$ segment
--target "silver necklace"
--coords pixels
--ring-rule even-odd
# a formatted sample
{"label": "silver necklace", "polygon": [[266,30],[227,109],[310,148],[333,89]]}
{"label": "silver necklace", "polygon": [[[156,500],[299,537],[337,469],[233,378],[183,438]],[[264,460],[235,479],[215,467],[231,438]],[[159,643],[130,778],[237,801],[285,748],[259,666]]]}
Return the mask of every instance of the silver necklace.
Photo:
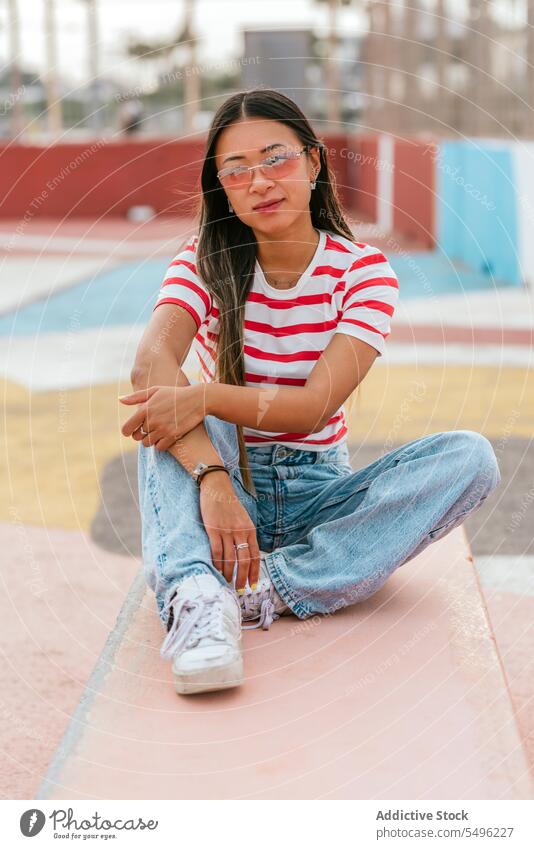
{"label": "silver necklace", "polygon": [[[294,288],[294,287],[298,282],[309,264],[299,273],[296,281],[289,286],[285,285],[280,285],[283,281],[274,280],[268,278],[264,270],[263,273],[264,277],[268,284],[274,287],[282,290]],[[314,250],[314,256],[317,249],[317,245]]]}
{"label": "silver necklace", "polygon": [[301,272],[298,277],[296,282],[289,285],[281,285],[283,281],[279,281],[267,278],[264,272],[264,276],[268,284],[276,288],[283,290],[293,288],[301,277],[303,272]]}

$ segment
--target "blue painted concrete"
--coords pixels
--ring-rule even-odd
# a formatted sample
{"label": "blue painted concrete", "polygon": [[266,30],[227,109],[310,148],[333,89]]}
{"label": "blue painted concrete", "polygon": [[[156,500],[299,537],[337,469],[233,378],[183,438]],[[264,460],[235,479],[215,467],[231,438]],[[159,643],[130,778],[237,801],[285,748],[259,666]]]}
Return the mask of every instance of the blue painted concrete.
{"label": "blue painted concrete", "polygon": [[[159,258],[142,262],[136,261],[126,263],[98,276],[89,278],[47,299],[42,299],[13,312],[0,317],[0,336],[31,336],[40,333],[77,331],[89,328],[138,324],[147,325],[160,288],[163,277],[171,258]],[[451,261],[440,252],[413,252],[406,256],[388,254],[391,265],[398,276],[401,299],[469,290],[494,288],[495,283],[486,275],[475,272]]]}
{"label": "blue painted concrete", "polygon": [[409,299],[414,297],[437,296],[452,293],[461,293],[466,291],[483,290],[488,291],[513,285],[508,281],[496,281],[486,274],[475,271],[461,262],[454,262],[450,257],[439,251],[428,251],[426,252],[412,252],[408,255],[388,256],[390,263],[399,279],[399,290],[401,299]]}
{"label": "blue painted concrete", "polygon": [[16,312],[0,317],[0,335],[24,335],[118,325],[147,324],[165,273],[171,258],[158,258],[141,262],[137,261],[128,262],[100,275],[89,278],[47,299],[38,300],[23,307]]}
{"label": "blue painted concrete", "polygon": [[437,239],[439,250],[452,259],[463,262],[476,272],[506,284],[521,285],[519,258],[518,212],[513,171],[513,156],[511,148],[504,144],[481,139],[442,142],[439,147],[439,155],[436,159],[436,205]]}

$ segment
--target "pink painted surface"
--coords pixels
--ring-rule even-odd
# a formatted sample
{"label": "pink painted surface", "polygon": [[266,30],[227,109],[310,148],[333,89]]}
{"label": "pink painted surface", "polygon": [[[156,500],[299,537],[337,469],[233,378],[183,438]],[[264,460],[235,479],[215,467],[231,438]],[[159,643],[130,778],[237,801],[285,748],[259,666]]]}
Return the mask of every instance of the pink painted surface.
{"label": "pink painted surface", "polygon": [[152,595],[138,582],[138,606],[131,591],[128,614],[122,617],[124,629],[114,651],[92,676],[85,706],[55,758],[42,796],[53,798],[299,799],[303,798],[534,799],[533,786],[464,534],[460,527],[399,569],[373,598],[327,617],[302,620],[291,617],[275,622],[270,631],[244,631],[246,681],[240,688],[197,696],[178,696],[172,688],[170,665],[158,657],[163,631],[156,615]]}
{"label": "pink painted surface", "polygon": [[134,559],[104,552],[84,533],[19,524],[14,516],[14,522],[0,524],[2,547],[2,591],[0,595],[0,617],[2,624],[2,665],[0,703],[0,797],[12,799],[34,798],[56,747],[86,686],[87,680],[101,652],[138,565]]}
{"label": "pink painted surface", "polygon": [[[47,255],[69,255],[73,252],[78,256],[101,254],[105,255],[120,256],[124,253],[129,257],[138,256],[146,258],[148,251],[150,256],[168,256],[174,248],[178,248],[184,238],[196,230],[194,219],[190,217],[168,216],[159,215],[146,222],[134,222],[125,219],[108,217],[99,219],[79,217],[62,219],[41,217],[29,220],[21,233],[14,236],[20,223],[20,219],[5,219],[0,222],[0,240],[3,233],[11,255],[34,255],[45,250]],[[389,235],[376,232],[376,226],[366,219],[370,216],[360,210],[348,210],[348,219],[357,240],[372,243],[386,252],[393,252]],[[396,235],[395,250],[419,250],[422,246]],[[324,226],[329,227],[329,219],[324,217]]]}
{"label": "pink painted surface", "polygon": [[533,697],[534,665],[533,647],[534,641],[534,599],[533,595],[523,596],[517,593],[497,591],[485,587],[485,596],[491,623],[505,668],[505,674],[509,685],[521,735],[529,763],[534,766],[534,701]]}
{"label": "pink painted surface", "polygon": [[[146,242],[152,242],[150,256],[159,253],[166,255],[172,250],[173,240],[181,239],[191,232],[194,221],[191,217],[167,216],[160,215],[145,221],[138,222],[116,217],[112,218],[74,217],[61,219],[50,217],[38,217],[28,220],[19,236],[17,229],[20,225],[20,219],[15,218],[0,220],[0,234],[7,234],[10,254],[32,253],[45,251],[46,255],[75,253],[83,256],[88,250],[87,245],[89,241],[90,255],[99,253],[105,256],[109,254],[120,253],[124,246],[133,249],[140,241],[139,256],[146,256],[147,249]],[[95,242],[100,242],[100,251],[95,250],[94,246]],[[61,240],[72,240],[69,245]]]}

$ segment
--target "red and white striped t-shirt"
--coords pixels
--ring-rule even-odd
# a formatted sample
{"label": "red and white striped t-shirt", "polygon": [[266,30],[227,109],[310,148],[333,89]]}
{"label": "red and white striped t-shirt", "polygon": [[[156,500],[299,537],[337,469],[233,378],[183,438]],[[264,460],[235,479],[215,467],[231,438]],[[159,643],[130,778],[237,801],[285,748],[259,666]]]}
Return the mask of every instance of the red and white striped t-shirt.
{"label": "red and white striped t-shirt", "polygon": [[[245,305],[244,332],[244,351],[246,386],[257,387],[272,384],[294,387],[304,386],[309,375],[334,333],[343,333],[360,338],[377,349],[379,356],[383,354],[398,296],[398,279],[384,254],[377,248],[322,229],[315,255],[295,286],[285,290],[276,289],[266,281],[260,265],[256,262],[254,280]],[[202,381],[209,382],[214,379],[219,317],[219,309],[197,273],[196,262],[198,235],[194,235],[171,262],[165,274],[154,308],[164,303],[178,304],[190,313],[199,328],[192,345],[200,363]],[[247,446],[281,443],[291,448],[320,451],[346,440],[347,429],[343,404],[331,417],[325,427],[317,433],[273,432],[244,427],[243,434]]]}

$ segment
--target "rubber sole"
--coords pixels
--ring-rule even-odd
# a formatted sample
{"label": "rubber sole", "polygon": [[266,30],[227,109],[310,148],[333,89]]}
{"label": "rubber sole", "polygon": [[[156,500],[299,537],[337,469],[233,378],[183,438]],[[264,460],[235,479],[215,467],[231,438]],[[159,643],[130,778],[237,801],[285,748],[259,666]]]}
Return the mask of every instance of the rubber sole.
{"label": "rubber sole", "polygon": [[243,659],[241,657],[229,664],[209,669],[203,669],[196,673],[181,674],[173,672],[174,683],[176,692],[180,694],[190,694],[214,691],[238,686],[244,682]]}

